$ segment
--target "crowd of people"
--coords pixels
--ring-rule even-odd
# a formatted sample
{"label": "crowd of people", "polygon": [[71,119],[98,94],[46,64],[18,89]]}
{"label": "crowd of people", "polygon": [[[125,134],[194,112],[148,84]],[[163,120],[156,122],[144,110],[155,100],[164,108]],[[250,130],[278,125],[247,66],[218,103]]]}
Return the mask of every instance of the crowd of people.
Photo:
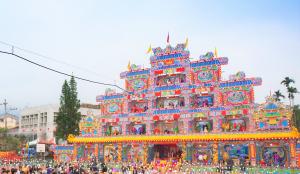
{"label": "crowd of people", "polygon": [[97,174],[101,173],[116,174],[169,174],[173,173],[188,174],[207,173],[205,174],[222,173],[253,173],[246,170],[249,166],[244,163],[239,166],[234,166],[230,161],[226,162],[222,161],[216,166],[210,166],[202,165],[198,163],[180,162],[175,163],[170,161],[166,161],[158,163],[155,161],[146,164],[135,162],[137,163],[128,163],[124,162],[118,163],[106,163],[100,162],[96,160],[74,161],[70,162],[55,162],[51,160],[23,160],[19,161],[5,160],[0,160],[0,174]]}

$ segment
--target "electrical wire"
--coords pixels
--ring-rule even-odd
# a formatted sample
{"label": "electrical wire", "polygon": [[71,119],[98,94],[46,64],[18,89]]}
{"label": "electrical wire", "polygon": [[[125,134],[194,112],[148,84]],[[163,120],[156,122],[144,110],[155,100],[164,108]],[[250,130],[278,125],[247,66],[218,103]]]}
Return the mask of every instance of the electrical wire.
{"label": "electrical wire", "polygon": [[22,48],[12,44],[6,42],[0,41],[1,44],[6,45],[13,48],[12,49],[12,50],[16,49],[20,50],[24,52],[31,53],[29,54],[35,55],[39,57],[53,61],[57,63],[58,63],[71,67],[76,68],[82,71],[91,73],[92,74],[99,76],[103,76],[102,75],[90,70],[86,68],[81,67],[67,63],[63,61],[55,59],[51,57],[43,55],[44,54],[37,53],[37,52]]}
{"label": "electrical wire", "polygon": [[75,77],[73,78],[88,82],[92,83],[97,84],[108,86],[115,87],[122,90],[126,92],[128,92],[128,91],[117,85],[108,83],[104,83],[95,81],[80,77],[76,76],[63,72],[59,71],[54,69],[40,64],[30,60],[26,58],[16,54],[12,52],[1,51],[0,49],[0,53],[14,56],[25,61],[40,67],[56,73],[71,77]]}

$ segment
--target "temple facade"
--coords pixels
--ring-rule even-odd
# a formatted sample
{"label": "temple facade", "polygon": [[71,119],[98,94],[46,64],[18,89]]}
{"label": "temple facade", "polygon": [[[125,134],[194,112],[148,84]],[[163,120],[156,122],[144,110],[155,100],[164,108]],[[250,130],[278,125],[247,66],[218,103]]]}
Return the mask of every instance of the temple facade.
{"label": "temple facade", "polygon": [[270,96],[266,98],[266,102],[262,104],[256,104],[254,98],[254,87],[261,85],[263,79],[256,77],[247,77],[243,71],[230,76],[228,80],[222,80],[222,67],[228,64],[228,57],[218,57],[216,53],[209,52],[196,59],[191,59],[185,44],[178,44],[174,47],[167,45],[165,49],[158,47],[152,49],[150,60],[151,68],[143,68],[134,64],[128,64],[128,70],[120,74],[121,78],[125,80],[125,90],[119,93],[111,89],[106,90],[105,94],[95,97],[101,108],[101,118],[90,115],[85,116],[80,124],[80,136],[69,135],[68,142],[73,144],[72,151],[73,158],[82,159],[97,158],[103,161],[123,161],[148,162],[160,160],[181,160],[206,164],[216,164],[220,161],[231,159],[236,162],[242,159],[254,165],[278,165],[299,166],[299,152],[297,144],[299,140],[299,132],[291,126],[292,111],[289,107],[277,102]]}

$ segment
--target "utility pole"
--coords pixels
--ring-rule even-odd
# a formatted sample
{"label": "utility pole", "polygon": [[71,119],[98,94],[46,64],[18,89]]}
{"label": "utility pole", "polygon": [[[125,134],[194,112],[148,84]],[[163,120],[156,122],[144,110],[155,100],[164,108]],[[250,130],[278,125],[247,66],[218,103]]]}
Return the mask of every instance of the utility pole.
{"label": "utility pole", "polygon": [[0,105],[4,105],[4,109],[6,115],[7,113],[7,106],[8,102],[7,104],[6,100],[5,98],[3,103],[0,103]]}
{"label": "utility pole", "polygon": [[[0,103],[0,105],[4,105],[4,115],[8,114],[7,110],[7,106],[8,104],[6,100],[5,98],[3,103]],[[5,119],[5,127],[7,130],[7,119],[3,118]],[[17,110],[17,108],[11,108],[8,110]]]}

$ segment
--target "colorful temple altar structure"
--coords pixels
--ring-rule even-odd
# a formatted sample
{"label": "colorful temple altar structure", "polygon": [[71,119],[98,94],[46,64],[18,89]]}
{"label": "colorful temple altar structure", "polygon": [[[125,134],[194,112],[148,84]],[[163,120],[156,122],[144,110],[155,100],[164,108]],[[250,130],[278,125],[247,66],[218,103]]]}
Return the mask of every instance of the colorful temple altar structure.
{"label": "colorful temple altar structure", "polygon": [[235,162],[242,158],[253,165],[280,165],[297,166],[299,155],[297,143],[299,139],[299,132],[291,126],[292,111],[286,106],[274,100],[271,96],[267,97],[266,102],[260,105],[255,104],[254,95],[254,87],[262,84],[261,78],[253,77],[247,78],[243,72],[239,72],[229,77],[229,80],[222,80],[222,67],[228,63],[228,57],[219,57],[214,53],[210,52],[200,56],[196,61],[191,61],[190,54],[185,44],[179,44],[174,47],[168,45],[163,49],[159,47],[152,49],[152,53],[150,58],[151,68],[142,68],[133,64],[128,66],[128,71],[122,72],[120,76],[125,80],[125,91],[121,93],[108,89],[105,94],[95,97],[101,108],[102,115],[98,117],[91,115],[85,117],[80,124],[81,134],[77,136],[69,135],[68,142],[74,145],[74,158],[80,159],[97,158],[106,162],[115,161],[147,162],[166,159],[191,161],[206,164],[216,164],[221,160],[231,159]]}

